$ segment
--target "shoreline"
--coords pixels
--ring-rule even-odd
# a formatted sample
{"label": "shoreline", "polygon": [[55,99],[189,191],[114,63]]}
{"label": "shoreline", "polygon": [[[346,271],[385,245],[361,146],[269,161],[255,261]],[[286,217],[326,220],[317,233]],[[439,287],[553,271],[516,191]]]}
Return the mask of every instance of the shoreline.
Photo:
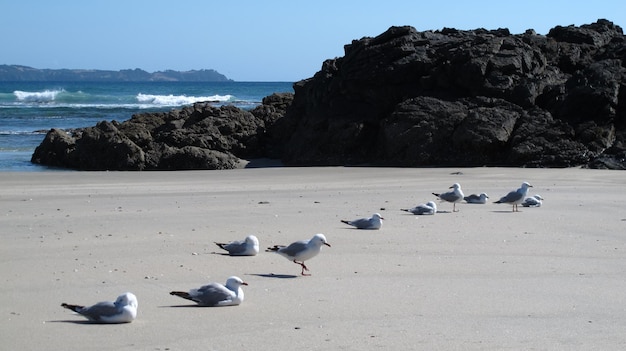
{"label": "shoreline", "polygon": [[[621,171],[581,169],[459,168],[273,167],[215,171],[141,172],[0,172],[2,277],[0,329],[4,331],[7,349],[132,349],[247,349],[270,350],[299,347],[306,349],[370,349],[374,348],[472,350],[495,349],[623,349],[625,285],[622,278],[626,260],[626,213],[623,207],[626,181]],[[139,297],[139,315],[133,323],[120,325],[91,325],[59,306],[62,302],[88,304],[111,299],[128,290]],[[208,308],[183,308],[190,304],[167,293],[172,290],[184,290],[214,281],[222,283],[233,274],[246,280],[245,301],[238,307]],[[300,267],[277,255],[263,251],[266,247],[309,238],[316,233],[324,233],[332,246],[307,262],[312,277],[299,277]],[[451,213],[452,204],[438,202],[439,213],[433,216],[415,216],[399,210],[435,199],[430,193],[445,191],[458,181],[466,195],[486,191],[490,197],[488,205],[458,204],[459,212]],[[511,206],[492,203],[525,180],[534,185],[528,195],[542,194],[545,205],[512,213]],[[213,243],[241,239],[252,233],[260,239],[262,252],[253,257],[225,257]],[[385,219],[381,231],[361,231],[346,227],[340,220],[367,216],[379,211]]]}

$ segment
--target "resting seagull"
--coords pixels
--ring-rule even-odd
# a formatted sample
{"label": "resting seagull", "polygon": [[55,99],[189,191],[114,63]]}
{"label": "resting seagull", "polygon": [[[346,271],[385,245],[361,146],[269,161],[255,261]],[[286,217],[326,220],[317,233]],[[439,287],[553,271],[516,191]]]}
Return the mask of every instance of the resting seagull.
{"label": "resting seagull", "polygon": [[216,282],[205,285],[197,289],[191,289],[189,292],[175,291],[170,292],[170,295],[178,296],[182,298],[196,302],[199,306],[208,307],[231,306],[235,306],[241,304],[244,299],[244,293],[241,287],[243,285],[249,285],[238,277],[232,276],[227,279],[225,286]]}
{"label": "resting seagull", "polygon": [[481,193],[480,195],[474,194],[464,197],[464,199],[467,203],[476,204],[484,204],[486,203],[489,196],[485,193]]}
{"label": "resting seagull", "polygon": [[499,200],[494,203],[498,204],[503,203],[507,203],[513,206],[512,212],[518,212],[518,205],[522,203],[526,197],[528,192],[528,188],[533,186],[528,183],[529,182],[525,182],[515,191],[510,192]]}
{"label": "resting seagull", "polygon": [[437,211],[437,207],[435,202],[434,201],[430,201],[425,204],[421,204],[409,209],[400,209],[403,211],[409,212],[414,214],[415,215],[434,215]]}
{"label": "resting seagull", "polygon": [[440,199],[440,200],[453,203],[453,212],[456,212],[456,203],[460,202],[464,199],[464,195],[461,189],[461,187],[459,183],[454,183],[450,188],[454,190],[447,192],[439,194],[437,193],[431,193],[436,196]]}
{"label": "resting seagull", "polygon": [[544,198],[538,194],[534,195],[534,196],[526,198],[524,202],[522,204],[523,207],[541,207]]}
{"label": "resting seagull", "polygon": [[221,243],[215,242],[216,245],[223,249],[227,251],[230,256],[254,256],[258,254],[259,250],[259,243],[258,238],[254,235],[249,235],[242,241],[234,241],[227,243]]}
{"label": "resting seagull", "polygon": [[127,323],[131,322],[136,318],[138,306],[138,302],[136,297],[133,293],[127,292],[117,297],[116,301],[107,301],[96,303],[95,305],[87,307],[79,305],[75,305],[64,303],[61,304],[62,307],[69,309],[85,317],[92,322],[107,324]]}
{"label": "resting seagull", "polygon": [[316,234],[309,240],[303,240],[294,242],[287,246],[281,245],[276,245],[267,249],[266,251],[275,252],[301,266],[302,268],[301,274],[305,276],[311,275],[303,272],[309,270],[303,262],[317,256],[321,250],[322,245],[331,246],[327,241],[325,236],[322,234]]}
{"label": "resting seagull", "polygon": [[378,213],[374,213],[371,217],[367,218],[363,218],[352,220],[341,220],[341,222],[350,225],[359,229],[371,229],[376,230],[381,228],[383,223],[384,218]]}

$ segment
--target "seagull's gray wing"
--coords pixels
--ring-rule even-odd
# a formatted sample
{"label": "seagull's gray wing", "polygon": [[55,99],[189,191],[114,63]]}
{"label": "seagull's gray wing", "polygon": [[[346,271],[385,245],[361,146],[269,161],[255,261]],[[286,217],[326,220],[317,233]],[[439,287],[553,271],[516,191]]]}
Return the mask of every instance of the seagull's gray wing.
{"label": "seagull's gray wing", "polygon": [[369,228],[371,225],[370,219],[368,218],[362,218],[350,221],[349,220],[349,224],[355,226],[355,227],[360,229]]}
{"label": "seagull's gray wing", "polygon": [[233,241],[223,246],[223,248],[231,254],[240,254],[245,252],[247,248],[247,243],[244,241]]}
{"label": "seagull's gray wing", "polygon": [[534,197],[528,197],[530,198],[526,198],[524,202],[521,204],[525,207],[537,206],[540,203],[539,200]]}
{"label": "seagull's gray wing", "polygon": [[439,198],[445,201],[450,202],[456,202],[461,200],[462,198],[463,197],[458,194],[457,194],[454,192],[447,192],[439,195]]}
{"label": "seagull's gray wing", "polygon": [[201,287],[197,289],[192,289],[190,292],[192,299],[202,306],[216,306],[219,302],[232,299],[233,292],[228,289],[224,286],[220,284],[216,283],[212,283]]}
{"label": "seagull's gray wing", "polygon": [[99,321],[103,318],[110,317],[120,313],[120,311],[116,305],[113,302],[108,301],[104,302],[100,302],[92,306],[84,308],[77,312],[91,320],[95,321]]}
{"label": "seagull's gray wing", "polygon": [[308,241],[298,241],[293,243],[288,246],[280,248],[278,251],[283,254],[287,255],[291,257],[295,257],[300,253],[306,249]]}
{"label": "seagull's gray wing", "polygon": [[480,196],[475,194],[471,194],[471,195],[465,197],[464,200],[468,202],[476,201],[480,200]]}
{"label": "seagull's gray wing", "polygon": [[501,203],[510,203],[517,202],[522,200],[524,196],[525,195],[521,193],[516,191],[511,191],[505,196],[501,198],[498,202]]}
{"label": "seagull's gray wing", "polygon": [[427,205],[421,204],[423,205],[419,205],[409,210],[412,213],[416,215],[430,214],[434,212],[434,209],[431,207]]}

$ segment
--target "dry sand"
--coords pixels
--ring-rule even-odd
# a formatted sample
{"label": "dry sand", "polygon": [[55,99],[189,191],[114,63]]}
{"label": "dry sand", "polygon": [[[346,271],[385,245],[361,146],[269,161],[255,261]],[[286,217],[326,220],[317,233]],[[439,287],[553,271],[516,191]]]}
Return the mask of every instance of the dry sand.
{"label": "dry sand", "polygon": [[[576,169],[513,169],[501,168],[431,169],[339,168],[276,168],[186,172],[66,172],[0,173],[0,242],[2,282],[0,288],[1,350],[294,350],[362,350],[366,349],[463,350],[626,350],[626,172]],[[257,235],[263,247],[310,238],[314,233],[324,233],[332,245],[307,263],[313,276],[301,278],[299,266],[274,253],[262,252],[254,257],[225,257],[213,242],[243,239],[248,233]],[[128,290],[138,295],[139,316],[132,324],[112,325],[85,324],[82,317],[60,307],[61,302],[87,304],[111,299]],[[188,301],[169,295],[170,290],[186,290],[213,281],[224,282],[229,275],[237,275],[248,282],[245,301],[238,307],[207,308],[189,307]],[[486,205],[460,204],[458,213],[451,213],[452,204],[439,203],[440,214],[419,217],[399,210],[435,199],[431,192],[442,192],[458,181],[466,194],[488,192],[492,200]],[[540,193],[545,199],[542,208],[524,208],[513,214],[510,206],[491,203],[525,181],[534,185],[529,195]],[[367,216],[379,211],[386,219],[380,231],[355,230],[339,221]]]}

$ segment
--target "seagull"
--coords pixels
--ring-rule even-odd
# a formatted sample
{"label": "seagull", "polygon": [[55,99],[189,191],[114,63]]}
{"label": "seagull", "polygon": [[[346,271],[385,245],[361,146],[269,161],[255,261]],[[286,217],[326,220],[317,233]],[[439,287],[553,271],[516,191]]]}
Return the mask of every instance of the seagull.
{"label": "seagull", "polygon": [[522,204],[523,207],[541,207],[544,198],[538,194],[537,194],[532,197],[530,197],[526,198],[524,202]]}
{"label": "seagull", "polygon": [[384,218],[378,213],[374,213],[371,217],[367,218],[363,218],[352,220],[341,220],[341,222],[355,227],[358,229],[371,229],[376,230],[381,228],[383,223]]}
{"label": "seagull", "polygon": [[243,285],[249,285],[237,276],[230,276],[227,280],[225,285],[214,282],[196,289],[189,290],[189,292],[175,291],[170,292],[170,295],[176,296],[196,302],[199,306],[208,307],[231,306],[235,306],[241,304],[244,299],[244,293],[241,287]]}
{"label": "seagull", "polygon": [[485,193],[481,193],[480,195],[474,194],[464,197],[464,199],[467,203],[478,204],[484,204],[486,203],[489,196]]}
{"label": "seagull", "polygon": [[453,203],[453,212],[456,212],[456,207],[455,209],[456,204],[464,199],[464,195],[461,189],[461,187],[459,183],[454,183],[450,188],[454,190],[448,192],[439,194],[437,193],[431,193],[436,196],[441,200]]}
{"label": "seagull", "polygon": [[242,241],[234,241],[227,243],[221,243],[215,242],[216,245],[228,252],[230,256],[254,256],[258,254],[259,250],[259,243],[258,238],[254,235],[249,235]]}
{"label": "seagull", "polygon": [[510,192],[499,200],[494,203],[498,204],[503,203],[507,203],[512,204],[513,208],[512,212],[518,212],[518,205],[522,203],[527,196],[528,188],[533,186],[527,182],[523,182],[520,188],[515,191]]}
{"label": "seagull", "polygon": [[309,270],[303,262],[314,257],[321,251],[322,244],[331,247],[331,246],[327,241],[325,236],[322,234],[316,234],[309,240],[303,240],[294,242],[287,246],[281,245],[276,245],[267,249],[266,251],[275,252],[301,266],[302,268],[301,274],[305,276],[311,275],[303,272]]}
{"label": "seagull", "polygon": [[435,202],[434,201],[430,201],[425,204],[421,204],[409,209],[400,209],[403,211],[409,212],[414,214],[415,215],[434,215],[437,211],[437,207]]}
{"label": "seagull", "polygon": [[119,295],[115,301],[107,301],[96,303],[95,305],[87,307],[79,305],[73,305],[62,302],[61,306],[77,313],[85,317],[92,322],[107,324],[130,323],[136,318],[138,306],[138,301],[136,297],[133,293],[128,292],[121,295]]}

